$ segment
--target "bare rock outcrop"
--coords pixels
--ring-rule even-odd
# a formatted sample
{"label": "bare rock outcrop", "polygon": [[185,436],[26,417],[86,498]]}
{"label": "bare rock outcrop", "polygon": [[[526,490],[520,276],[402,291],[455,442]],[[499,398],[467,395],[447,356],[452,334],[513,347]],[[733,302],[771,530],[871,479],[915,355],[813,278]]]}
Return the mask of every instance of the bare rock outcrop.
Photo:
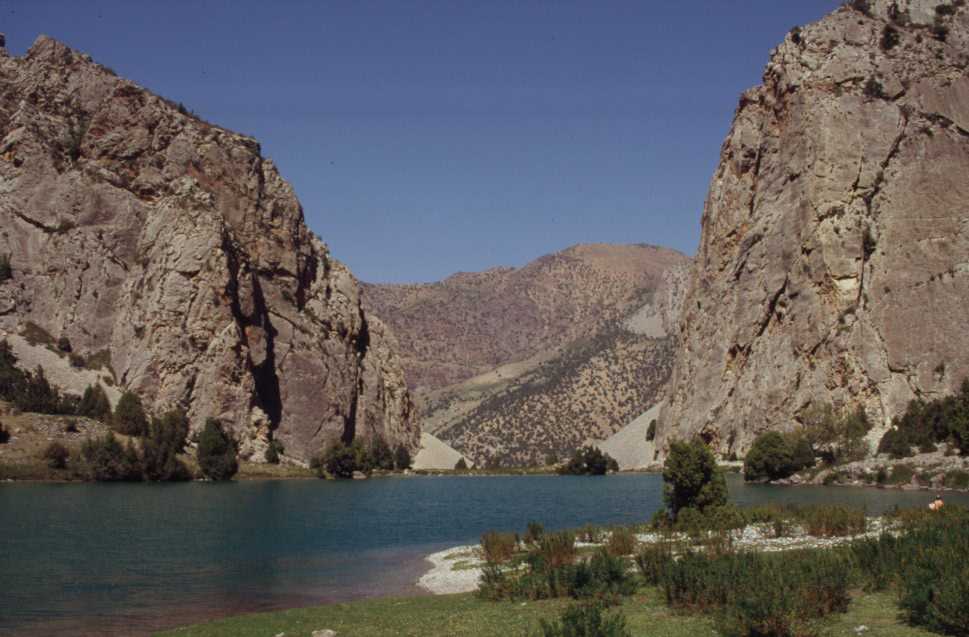
{"label": "bare rock outcrop", "polygon": [[969,140],[969,6],[936,0],[857,0],[810,26],[793,30],[771,56],[760,86],[743,94],[711,184],[702,221],[702,238],[680,324],[681,349],[674,368],[670,399],[659,420],[659,448],[666,449],[671,439],[700,434],[724,454],[744,453],[755,435],[766,428],[792,428],[812,402],[829,402],[840,408],[860,406],[883,428],[916,396],[934,397],[950,393],[969,373]]}
{"label": "bare rock outcrop", "polygon": [[255,460],[271,437],[282,442],[289,458],[305,461],[331,439],[381,435],[416,450],[420,436],[391,334],[375,317],[362,310],[358,283],[307,227],[295,193],[253,139],[204,122],[182,107],[151,93],[54,40],[41,36],[22,59],[0,54],[0,254],[9,254],[14,277],[0,283],[0,329],[16,333],[26,327],[69,338],[75,351],[111,369],[116,384],[138,392],[153,409],[184,406],[197,427],[208,416],[228,422]]}

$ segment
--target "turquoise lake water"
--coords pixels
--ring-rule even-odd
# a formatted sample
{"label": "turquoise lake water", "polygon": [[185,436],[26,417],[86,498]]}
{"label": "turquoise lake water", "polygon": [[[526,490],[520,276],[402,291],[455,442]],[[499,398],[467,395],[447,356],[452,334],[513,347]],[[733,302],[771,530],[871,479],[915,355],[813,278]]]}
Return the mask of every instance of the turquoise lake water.
{"label": "turquoise lake water", "polygon": [[[159,629],[237,613],[317,604],[380,595],[420,594],[413,582],[429,567],[422,556],[452,545],[475,542],[486,529],[523,530],[529,520],[542,521],[547,529],[645,521],[661,504],[662,479],[657,475],[631,474],[600,477],[519,476],[495,477],[398,477],[342,482],[310,480],[167,484],[0,484],[0,635],[141,635]],[[730,495],[739,505],[769,502],[836,502],[865,507],[873,515],[895,506],[926,506],[932,493],[857,488],[745,486],[737,476],[729,476]],[[951,496],[947,500],[969,505],[969,495]]]}

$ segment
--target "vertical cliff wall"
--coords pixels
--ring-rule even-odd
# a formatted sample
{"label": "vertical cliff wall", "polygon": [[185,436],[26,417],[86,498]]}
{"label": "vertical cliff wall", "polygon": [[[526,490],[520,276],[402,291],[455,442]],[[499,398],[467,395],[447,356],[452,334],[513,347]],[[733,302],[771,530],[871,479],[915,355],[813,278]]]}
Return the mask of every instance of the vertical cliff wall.
{"label": "vertical cliff wall", "polygon": [[228,422],[241,439],[243,451],[258,458],[271,437],[283,442],[288,456],[305,461],[331,439],[382,435],[416,449],[419,434],[392,337],[380,321],[362,310],[357,282],[306,227],[299,201],[254,140],[199,120],[182,107],[150,93],[53,39],[41,37],[22,59],[0,52],[0,252],[9,255],[14,278],[0,282],[0,329],[13,334],[27,329],[70,338],[74,351],[112,372],[115,383],[138,392],[152,408],[186,407],[196,427],[209,415]]}
{"label": "vertical cliff wall", "polygon": [[700,434],[724,454],[744,453],[759,430],[792,428],[812,402],[829,402],[840,407],[862,406],[883,429],[915,396],[934,397],[950,393],[969,373],[969,83],[969,6],[935,0],[855,1],[812,25],[793,30],[771,56],[760,86],[743,94],[711,184],[702,219],[702,237],[680,323],[680,351],[674,367],[670,398],[660,417],[659,449],[667,448],[671,439]]}

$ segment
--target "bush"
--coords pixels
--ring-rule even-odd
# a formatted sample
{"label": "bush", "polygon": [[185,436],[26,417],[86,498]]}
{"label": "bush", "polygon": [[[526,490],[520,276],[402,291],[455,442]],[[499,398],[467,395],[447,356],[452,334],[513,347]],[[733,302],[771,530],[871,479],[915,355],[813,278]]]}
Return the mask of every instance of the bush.
{"label": "bush", "polygon": [[558,622],[550,622],[546,620],[540,620],[540,637],[632,637],[626,625],[625,617],[619,612],[609,616],[603,616],[604,606],[601,602],[588,603],[571,605],[564,610]]}
{"label": "bush", "polygon": [[895,47],[900,41],[900,37],[898,31],[890,25],[886,24],[883,29],[880,41],[881,50],[888,51]]}
{"label": "bush", "polygon": [[534,557],[538,558],[546,567],[556,568],[574,563],[577,556],[574,535],[566,530],[558,533],[544,534],[539,541],[533,553]]}
{"label": "bush", "polygon": [[10,256],[7,254],[0,254],[0,283],[13,278],[13,272],[10,260]]}
{"label": "bush", "polygon": [[953,469],[945,473],[944,478],[944,485],[949,488],[962,489],[969,489],[969,472],[957,469]]}
{"label": "bush", "polygon": [[674,520],[682,508],[691,507],[702,511],[710,507],[723,506],[727,501],[727,491],[725,479],[717,465],[713,454],[701,440],[695,440],[691,442],[673,441],[664,466],[664,500]]}
{"label": "bush", "polygon": [[116,437],[110,432],[99,438],[85,440],[81,448],[81,456],[83,464],[83,473],[87,479],[97,481],[140,481],[142,477],[140,462],[137,452],[131,443],[123,447]]}
{"label": "bush", "polygon": [[192,476],[187,467],[176,456],[184,451],[189,430],[188,418],[183,412],[175,410],[165,413],[160,419],[156,418],[152,420],[148,433],[142,445],[142,465],[145,479],[152,481],[179,481],[190,480]]}
{"label": "bush", "polygon": [[863,92],[866,97],[870,99],[877,99],[885,97],[883,86],[875,77],[869,77],[865,84]]}
{"label": "bush", "polygon": [[646,440],[649,442],[655,439],[657,423],[656,419],[652,419],[649,424],[646,435]]}
{"label": "bush", "polygon": [[827,463],[833,465],[864,458],[867,452],[867,444],[864,439],[872,425],[863,409],[859,407],[854,411],[840,414],[836,413],[832,406],[826,404],[812,407],[802,416],[805,423],[802,433],[817,453],[822,456]]}
{"label": "bush", "polygon": [[544,528],[542,524],[536,521],[532,521],[527,524],[527,529],[523,539],[526,545],[536,546],[544,535]]}
{"label": "bush", "polygon": [[61,396],[59,392],[49,384],[42,368],[38,366],[33,373],[24,371],[17,367],[17,358],[6,341],[0,341],[0,399],[11,401],[20,411],[59,415],[73,415],[77,408],[77,399],[69,395]]}
{"label": "bush", "polygon": [[61,443],[54,441],[47,446],[42,454],[42,458],[46,461],[49,468],[54,469],[62,469],[66,467],[70,454],[69,450]]}
{"label": "bush", "polygon": [[201,473],[205,478],[216,481],[230,480],[238,471],[237,446],[235,442],[224,430],[221,422],[212,418],[208,418],[199,436],[197,451],[197,459]]}
{"label": "bush", "polygon": [[455,464],[454,469],[460,471],[465,471],[469,468],[464,457],[461,457]]}
{"label": "bush", "polygon": [[780,432],[771,431],[758,435],[744,459],[744,480],[751,481],[764,479],[773,480],[789,477],[793,472],[792,450],[784,436]]}
{"label": "bush", "polygon": [[819,505],[796,510],[796,518],[802,522],[808,534],[820,537],[840,537],[860,534],[866,530],[866,520],[864,511],[836,505]]}
{"label": "bush", "polygon": [[148,432],[149,422],[139,396],[131,391],[124,391],[116,406],[113,421],[114,428],[120,433],[131,436],[145,436]]}
{"label": "bush", "polygon": [[110,403],[101,385],[97,384],[86,388],[77,409],[77,415],[94,419],[102,422],[106,422],[110,421],[112,412]]}
{"label": "bush", "polygon": [[9,441],[10,435],[8,431],[5,428],[2,422],[0,422],[0,444],[5,444]]}
{"label": "bush", "polygon": [[571,459],[564,465],[558,469],[558,473],[564,475],[604,475],[609,471],[618,471],[618,464],[612,457],[593,446],[585,446],[575,451]]}
{"label": "bush", "polygon": [[606,547],[609,554],[614,556],[631,555],[636,551],[637,541],[634,531],[627,527],[615,527],[610,534]]}
{"label": "bush", "polygon": [[913,456],[914,454],[912,445],[906,432],[901,430],[896,426],[894,426],[885,433],[880,441],[877,449],[878,453],[887,453],[892,459],[899,459]]}
{"label": "bush", "polygon": [[500,564],[508,562],[513,555],[517,547],[517,540],[515,535],[510,533],[501,533],[494,531],[488,531],[482,535],[480,541],[485,561],[490,564]]}
{"label": "bush", "polygon": [[956,394],[926,402],[919,400],[911,401],[902,415],[894,420],[892,428],[883,437],[879,445],[879,452],[888,453],[896,458],[912,456],[911,446],[929,450],[935,444],[950,442],[959,448],[962,454],[969,454],[969,378],[962,382],[959,390]]}
{"label": "bush", "polygon": [[400,471],[409,470],[412,465],[412,458],[410,453],[406,446],[399,443],[394,452],[394,463],[396,470]]}
{"label": "bush", "polygon": [[356,440],[348,446],[341,441],[334,442],[324,453],[321,464],[318,469],[318,474],[323,478],[323,470],[334,478],[343,479],[348,479],[353,477],[354,472],[371,473],[373,466],[373,462],[369,450],[358,440]]}

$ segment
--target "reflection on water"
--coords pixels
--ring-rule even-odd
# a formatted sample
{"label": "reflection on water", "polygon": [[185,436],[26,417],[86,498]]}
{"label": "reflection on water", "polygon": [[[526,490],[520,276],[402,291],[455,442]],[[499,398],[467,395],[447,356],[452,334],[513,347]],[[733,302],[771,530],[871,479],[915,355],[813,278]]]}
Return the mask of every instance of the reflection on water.
{"label": "reflection on water", "polygon": [[[143,485],[0,484],[0,578],[5,590],[0,600],[0,633],[43,635],[65,632],[74,635],[145,634],[153,630],[236,613],[300,606],[379,595],[418,594],[413,582],[427,566],[422,555],[453,544],[474,542],[487,529],[523,529],[530,520],[540,520],[550,529],[597,524],[628,523],[646,520],[661,505],[662,481],[659,476],[639,474],[593,478],[542,476],[504,477],[390,478],[361,481],[277,481],[212,484]],[[791,487],[745,486],[736,475],[729,478],[732,498],[741,505],[771,502],[851,504],[877,514],[893,506],[926,506],[931,493],[837,487]],[[946,498],[969,504],[965,495]]]}

